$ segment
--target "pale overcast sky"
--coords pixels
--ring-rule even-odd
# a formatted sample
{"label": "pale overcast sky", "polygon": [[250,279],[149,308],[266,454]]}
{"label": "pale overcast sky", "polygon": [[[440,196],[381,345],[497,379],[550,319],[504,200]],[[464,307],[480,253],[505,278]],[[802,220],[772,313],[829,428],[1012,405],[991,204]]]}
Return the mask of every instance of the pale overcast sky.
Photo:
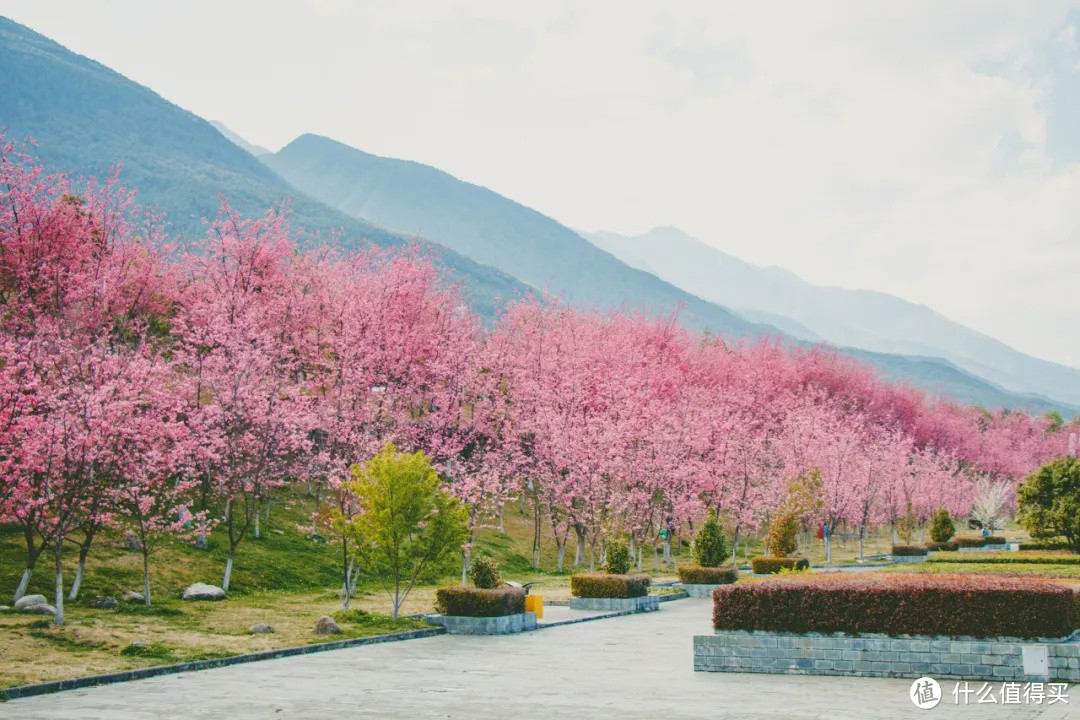
{"label": "pale overcast sky", "polygon": [[219,120],[252,142],[275,150],[302,132],[321,133],[370,152],[420,161],[492,189],[578,228],[638,233],[670,224],[753,263],[782,266],[815,283],[884,290],[921,303],[1032,354],[1080,367],[1080,3],[1050,1],[746,2],[511,2],[294,0],[290,2],[0,0],[0,12],[102,62],[206,118]]}

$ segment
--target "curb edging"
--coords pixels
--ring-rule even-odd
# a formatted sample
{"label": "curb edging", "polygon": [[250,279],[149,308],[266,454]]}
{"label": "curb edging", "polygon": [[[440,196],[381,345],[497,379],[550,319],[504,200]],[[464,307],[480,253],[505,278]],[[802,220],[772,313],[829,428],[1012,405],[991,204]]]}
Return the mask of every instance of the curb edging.
{"label": "curb edging", "polygon": [[128,670],[119,672],[12,687],[0,690],[0,695],[5,701],[57,692],[125,682],[165,675],[182,673],[335,650],[442,635],[447,632],[442,626],[396,633],[291,647],[232,656]]}

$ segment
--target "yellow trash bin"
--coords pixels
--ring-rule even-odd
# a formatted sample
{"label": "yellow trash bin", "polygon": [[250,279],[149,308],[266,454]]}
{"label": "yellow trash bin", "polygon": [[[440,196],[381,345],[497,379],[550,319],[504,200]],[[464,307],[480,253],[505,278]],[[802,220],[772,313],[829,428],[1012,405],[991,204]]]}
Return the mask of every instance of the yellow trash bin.
{"label": "yellow trash bin", "polygon": [[538,620],[543,618],[543,597],[538,595],[528,595],[525,599],[525,612],[535,612]]}

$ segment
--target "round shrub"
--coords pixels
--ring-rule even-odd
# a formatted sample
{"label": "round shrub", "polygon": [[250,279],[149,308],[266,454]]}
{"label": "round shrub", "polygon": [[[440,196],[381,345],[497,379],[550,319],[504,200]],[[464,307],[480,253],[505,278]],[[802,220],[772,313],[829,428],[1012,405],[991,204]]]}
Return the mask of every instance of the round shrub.
{"label": "round shrub", "polygon": [[724,534],[715,510],[710,508],[705,522],[695,540],[694,549],[694,554],[699,566],[709,568],[714,568],[723,564],[728,558],[728,551],[727,540]]}
{"label": "round shrub", "polygon": [[485,589],[491,589],[496,587],[499,581],[497,568],[497,564],[491,558],[478,558],[472,562],[471,575],[474,584],[476,588]]}
{"label": "round shrub", "polygon": [[625,541],[618,539],[609,541],[605,547],[605,568],[608,573],[614,575],[624,575],[629,572],[631,564],[631,560],[628,547]]}
{"label": "round shrub", "polygon": [[932,540],[936,543],[945,543],[949,541],[955,533],[955,525],[947,509],[941,506],[934,514],[931,520],[930,533]]}
{"label": "round shrub", "polygon": [[733,567],[708,567],[697,565],[683,565],[678,567],[677,573],[681,583],[688,584],[701,584],[712,585],[729,584],[737,581],[737,570]]}

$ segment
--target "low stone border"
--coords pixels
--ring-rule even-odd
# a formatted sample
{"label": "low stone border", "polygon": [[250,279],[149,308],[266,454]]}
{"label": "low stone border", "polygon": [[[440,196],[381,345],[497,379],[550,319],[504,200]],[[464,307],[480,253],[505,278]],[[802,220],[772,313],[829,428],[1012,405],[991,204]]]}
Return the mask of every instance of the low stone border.
{"label": "low stone border", "polygon": [[895,564],[899,564],[920,562],[924,562],[929,555],[920,555],[906,556],[898,555],[896,556],[891,556],[891,562]]}
{"label": "low stone border", "polygon": [[658,599],[660,603],[683,599],[690,597],[690,594],[685,589],[678,592],[653,595]]}
{"label": "low stone border", "polygon": [[1009,543],[1004,544],[986,545],[975,547],[959,547],[957,552],[1004,552],[1009,550]]}
{"label": "low stone border", "polygon": [[205,660],[135,669],[113,673],[12,687],[0,691],[0,697],[8,700],[69,690],[119,683],[165,675],[182,673],[334,650],[435,636],[445,634],[446,630],[442,626],[397,633],[314,644]]}
{"label": "low stone border", "polygon": [[437,614],[426,616],[427,623],[443,626],[448,634],[487,635],[510,634],[538,629],[536,612],[525,612],[502,616],[486,617],[450,616]]}
{"label": "low stone border", "polygon": [[620,611],[643,612],[659,610],[659,596],[646,596],[631,598],[583,598],[571,597],[569,607],[572,609],[602,611]]}
{"label": "low stone border", "polygon": [[686,594],[690,597],[711,597],[714,589],[722,586],[719,584],[690,584],[684,583],[682,586]]}
{"label": "low stone border", "polygon": [[808,633],[804,635],[758,631],[716,631],[714,635],[694,636],[694,671],[884,677],[918,677],[929,675],[935,678],[996,681],[1013,680],[1039,681],[1056,680],[1080,681],[1080,632],[1069,638],[1026,640],[1011,638],[985,639],[920,636],[894,637],[878,634],[854,636],[837,633],[830,635]]}

